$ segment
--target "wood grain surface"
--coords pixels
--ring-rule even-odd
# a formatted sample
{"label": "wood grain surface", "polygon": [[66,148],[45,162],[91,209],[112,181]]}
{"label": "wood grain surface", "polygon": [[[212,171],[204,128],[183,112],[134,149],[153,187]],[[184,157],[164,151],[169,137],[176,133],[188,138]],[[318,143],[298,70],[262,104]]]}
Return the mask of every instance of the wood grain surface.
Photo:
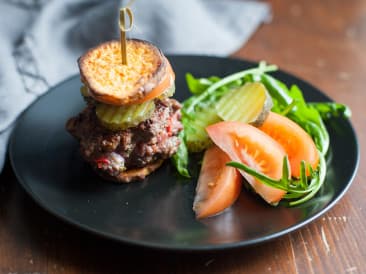
{"label": "wood grain surface", "polygon": [[19,186],[8,162],[4,171],[0,176],[0,273],[48,273],[52,274],[93,273],[266,273],[366,273],[366,166],[365,162],[366,146],[366,1],[362,0],[311,0],[305,1],[277,0],[271,2],[273,10],[273,21],[261,27],[247,44],[236,52],[233,56],[257,61],[263,59],[312,83],[335,100],[349,105],[353,112],[352,122],[356,130],[360,142],[361,156],[359,170],[350,189],[337,205],[326,214],[305,227],[281,238],[253,247],[226,252],[191,254],[178,254],[146,250],[122,245],[90,235],[60,221],[37,206]]}

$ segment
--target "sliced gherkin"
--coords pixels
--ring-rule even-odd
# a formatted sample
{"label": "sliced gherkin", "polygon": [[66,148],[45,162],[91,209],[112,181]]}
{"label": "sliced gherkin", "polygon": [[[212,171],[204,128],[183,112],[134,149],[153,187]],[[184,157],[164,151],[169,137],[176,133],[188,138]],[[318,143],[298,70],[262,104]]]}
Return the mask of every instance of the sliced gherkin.
{"label": "sliced gherkin", "polygon": [[214,107],[208,107],[197,112],[196,113],[194,119],[190,119],[190,120],[185,122],[189,124],[189,126],[185,127],[186,131],[186,142],[189,152],[198,152],[202,151],[210,146],[212,142],[209,137],[205,129],[207,126],[221,121],[220,117],[218,116]]}
{"label": "sliced gherkin", "polygon": [[87,97],[89,96],[89,92],[87,87],[84,85],[83,84],[80,88],[80,92],[83,97]]}
{"label": "sliced gherkin", "polygon": [[254,82],[252,83],[247,83],[244,85],[227,93],[217,102],[215,106],[218,116],[225,121],[236,121],[253,124],[255,126],[260,126],[266,118],[273,105],[271,97],[263,84],[258,82]]}
{"label": "sliced gherkin", "polygon": [[96,107],[96,114],[102,125],[109,129],[114,130],[122,130],[127,128],[136,126],[140,123],[148,119],[152,114],[155,108],[154,100],[151,100],[140,104],[128,106],[116,106],[99,103]]}

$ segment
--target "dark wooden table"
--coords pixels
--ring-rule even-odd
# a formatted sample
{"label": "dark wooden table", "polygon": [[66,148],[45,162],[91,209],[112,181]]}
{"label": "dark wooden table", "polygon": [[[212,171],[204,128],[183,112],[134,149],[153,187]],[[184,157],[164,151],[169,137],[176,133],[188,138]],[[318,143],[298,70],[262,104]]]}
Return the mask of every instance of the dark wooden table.
{"label": "dark wooden table", "polygon": [[331,0],[313,1],[277,0],[272,2],[274,15],[271,23],[263,26],[246,45],[237,51],[234,56],[258,61],[264,59],[272,63],[278,64],[281,68],[309,81],[337,101],[347,104],[353,109],[352,122],[356,129],[361,147],[361,160],[358,173],[350,189],[337,205],[326,214],[304,228],[278,239],[255,247],[220,253],[186,254],[174,254],[129,247],[92,236],[62,222],[47,213],[36,205],[19,186],[8,163],[0,178],[0,273],[181,273],[366,273],[366,166],[365,162],[366,144],[366,0]]}

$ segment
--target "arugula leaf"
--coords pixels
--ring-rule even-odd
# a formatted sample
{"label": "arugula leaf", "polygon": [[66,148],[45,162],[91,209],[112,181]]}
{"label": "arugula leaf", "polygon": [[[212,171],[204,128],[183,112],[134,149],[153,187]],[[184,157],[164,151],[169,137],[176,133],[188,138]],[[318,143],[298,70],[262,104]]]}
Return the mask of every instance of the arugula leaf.
{"label": "arugula leaf", "polygon": [[329,146],[330,141],[328,132],[324,124],[321,116],[317,110],[312,106],[306,103],[303,96],[302,92],[298,86],[294,85],[290,89],[290,95],[295,99],[296,103],[295,107],[288,113],[288,117],[293,120],[306,130],[309,134],[314,140],[317,147],[324,156],[327,153]]}
{"label": "arugula leaf", "polygon": [[208,78],[196,78],[190,73],[186,73],[186,79],[187,85],[191,93],[196,95],[200,94],[204,91],[210,86],[216,82],[217,82],[221,79],[220,78],[216,76],[212,76]]}
{"label": "arugula leaf", "polygon": [[270,94],[273,100],[274,99],[275,99],[277,103],[277,107],[280,109],[284,109],[284,108],[292,103],[293,99],[288,93],[289,93],[287,88],[285,84],[279,81],[271,76],[267,74],[263,74],[261,77],[261,81],[266,87]]}
{"label": "arugula leaf", "polygon": [[333,117],[337,117],[350,118],[352,114],[350,108],[347,106],[343,104],[331,102],[310,102],[312,103],[308,103],[308,104],[316,109],[324,120],[325,120],[329,119]]}
{"label": "arugula leaf", "polygon": [[185,143],[185,139],[184,137],[185,133],[183,129],[179,134],[178,136],[180,139],[180,144],[176,153],[172,156],[172,161],[178,172],[178,173],[184,177],[189,178],[191,177],[188,170],[188,165],[189,157],[187,148]]}
{"label": "arugula leaf", "polygon": [[[282,176],[279,180],[275,180],[269,177],[242,163],[236,162],[229,162],[225,165],[237,168],[244,171],[255,178],[262,183],[275,188],[283,190],[287,192],[283,198],[283,200],[287,200],[289,206],[293,206],[298,205],[305,202],[314,197],[323,184],[324,184],[326,172],[326,162],[324,157],[319,151],[319,165],[316,171],[313,170],[310,165],[308,165],[302,160],[301,167],[300,178],[298,179],[289,178],[289,168],[287,156],[283,159],[283,172]],[[310,174],[309,178],[306,174],[308,169]]]}

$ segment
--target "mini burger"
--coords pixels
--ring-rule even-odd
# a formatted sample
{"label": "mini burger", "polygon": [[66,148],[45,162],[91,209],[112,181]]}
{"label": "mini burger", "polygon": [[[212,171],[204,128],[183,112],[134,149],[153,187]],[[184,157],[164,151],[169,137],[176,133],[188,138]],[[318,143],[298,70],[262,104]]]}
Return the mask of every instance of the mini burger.
{"label": "mini burger", "polygon": [[81,113],[67,121],[66,127],[69,133],[79,141],[81,155],[102,178],[124,183],[142,179],[155,170],[168,158],[176,152],[180,143],[178,134],[182,129],[180,109],[181,105],[175,100],[171,98],[175,90],[175,75],[168,60],[158,48],[148,42],[131,38],[127,42],[127,53],[128,65],[122,65],[121,54],[121,46],[119,41],[112,41],[104,43],[86,52],[78,61],[82,83],[81,92],[87,104],[86,108]]}

